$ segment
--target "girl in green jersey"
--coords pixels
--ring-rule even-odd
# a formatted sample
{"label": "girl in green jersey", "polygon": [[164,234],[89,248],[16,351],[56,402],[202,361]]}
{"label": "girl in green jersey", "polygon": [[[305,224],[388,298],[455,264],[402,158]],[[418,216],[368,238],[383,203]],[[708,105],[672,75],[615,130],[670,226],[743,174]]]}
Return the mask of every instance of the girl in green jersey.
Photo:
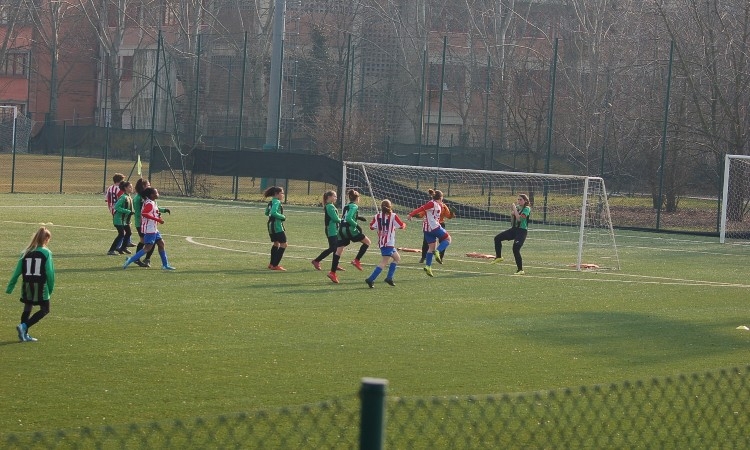
{"label": "girl in green jersey", "polygon": [[357,221],[367,221],[364,217],[359,216],[358,211],[358,202],[361,194],[357,191],[352,189],[347,192],[349,202],[343,209],[343,216],[339,228],[338,247],[333,257],[332,269],[327,276],[334,283],[339,283],[336,273],[341,256],[345,248],[352,242],[360,242],[361,244],[355,259],[351,262],[358,270],[362,271],[363,269],[360,261],[369,247],[371,243],[370,239],[363,234],[362,228],[358,225]]}
{"label": "girl in green jersey", "polygon": [[517,206],[514,202],[511,209],[512,221],[511,228],[500,233],[494,237],[496,258],[492,262],[492,265],[503,261],[502,254],[502,241],[507,240],[513,240],[513,245],[512,249],[517,267],[516,275],[523,275],[524,273],[520,250],[524,243],[527,236],[528,219],[531,211],[528,195],[519,193]]}
{"label": "girl in green jersey", "polygon": [[264,193],[264,197],[272,197],[265,210],[265,214],[268,218],[267,225],[269,236],[272,242],[270,263],[268,267],[270,270],[283,271],[287,270],[279,265],[287,246],[287,238],[285,234],[284,222],[286,218],[283,213],[283,208],[282,203],[285,194],[283,188],[275,186],[267,188]]}
{"label": "girl in green jersey", "polygon": [[[329,255],[335,252],[337,248],[339,228],[341,220],[335,205],[337,198],[337,193],[331,190],[324,193],[323,198],[324,210],[325,214],[324,219],[324,230],[326,234],[328,242],[328,248],[320,253],[311,263],[317,270],[321,270],[320,262]],[[334,271],[333,265],[330,271]]]}
{"label": "girl in green jersey", "polygon": [[[7,295],[12,293],[19,277],[22,277],[22,287],[20,301],[25,305],[21,317],[21,323],[16,327],[20,342],[34,342],[38,340],[28,335],[28,329],[48,314],[50,310],[50,297],[53,291],[55,283],[55,271],[51,253],[47,246],[51,238],[51,234],[47,228],[41,226],[34,235],[18,262],[6,289]],[[31,311],[36,304],[41,309],[31,316]]]}

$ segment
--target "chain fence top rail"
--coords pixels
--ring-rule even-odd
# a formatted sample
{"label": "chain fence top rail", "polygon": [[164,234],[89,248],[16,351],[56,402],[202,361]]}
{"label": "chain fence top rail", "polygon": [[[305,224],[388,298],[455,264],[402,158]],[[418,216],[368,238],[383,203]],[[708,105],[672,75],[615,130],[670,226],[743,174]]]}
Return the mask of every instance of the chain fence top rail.
{"label": "chain fence top rail", "polygon": [[[569,448],[750,448],[750,412],[747,408],[750,398],[750,366],[703,373],[608,385],[526,393],[479,396],[410,398],[386,397],[385,406],[384,447],[399,449],[435,449],[504,448],[508,449]],[[315,404],[205,419],[138,424],[27,434],[6,434],[0,442],[0,447],[8,449],[50,448],[59,449],[96,448],[100,449],[233,448],[278,449],[358,448],[360,441],[360,405],[356,395]]]}

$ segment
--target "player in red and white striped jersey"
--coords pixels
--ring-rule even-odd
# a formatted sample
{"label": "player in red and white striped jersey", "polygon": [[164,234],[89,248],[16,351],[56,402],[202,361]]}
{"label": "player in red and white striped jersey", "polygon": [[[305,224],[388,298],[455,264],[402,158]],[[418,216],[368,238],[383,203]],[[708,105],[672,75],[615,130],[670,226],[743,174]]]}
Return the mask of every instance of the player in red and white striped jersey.
{"label": "player in red and white striped jersey", "polygon": [[381,211],[374,217],[370,223],[370,229],[378,231],[378,244],[380,248],[382,257],[381,261],[375,268],[372,273],[365,281],[370,288],[374,288],[374,282],[389,262],[391,260],[385,282],[391,286],[395,286],[393,279],[397,265],[400,261],[400,256],[395,246],[395,229],[406,229],[406,224],[392,210],[392,203],[387,198],[381,202]]}

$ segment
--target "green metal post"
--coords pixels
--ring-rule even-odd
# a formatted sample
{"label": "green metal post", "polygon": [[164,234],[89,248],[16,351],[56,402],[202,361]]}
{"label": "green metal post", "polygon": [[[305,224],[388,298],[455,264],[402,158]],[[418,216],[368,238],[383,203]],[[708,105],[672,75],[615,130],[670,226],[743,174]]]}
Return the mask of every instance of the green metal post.
{"label": "green metal post", "polygon": [[198,127],[199,123],[198,112],[200,96],[200,69],[201,61],[202,39],[202,35],[198,34],[197,39],[196,71],[195,90],[194,115],[193,138],[193,145],[195,146],[198,139]]}
{"label": "green metal post", "polygon": [[152,113],[151,124],[149,153],[149,168],[148,179],[151,179],[152,170],[154,158],[153,156],[154,136],[156,123],[157,101],[159,71],[160,57],[162,41],[162,33],[159,29],[157,40],[157,46],[156,61],[153,85],[153,92]]}
{"label": "green metal post", "polygon": [[[351,41],[351,34],[349,34],[348,39],[347,53],[345,61],[346,68],[345,69],[345,78],[342,120],[340,138],[339,161],[343,163],[344,159],[344,148],[346,129],[347,100],[349,85],[349,69],[350,63]],[[341,202],[344,202],[342,194]]]}
{"label": "green metal post", "polygon": [[110,120],[106,120],[105,148],[104,161],[104,172],[105,176],[104,181],[102,192],[106,192],[106,184],[107,178],[106,178],[110,143]]}
{"label": "green metal post", "polygon": [[[417,166],[421,165],[421,158],[422,142],[424,130],[424,111],[425,99],[426,77],[426,69],[428,62],[427,60],[428,56],[427,49],[423,50],[423,57],[421,87],[420,95],[419,118],[418,148],[417,161]],[[419,178],[416,179],[416,189],[419,190]]]}
{"label": "green metal post", "polygon": [[444,36],[443,42],[442,57],[442,63],[440,85],[439,107],[438,114],[437,132],[436,141],[436,151],[435,166],[439,168],[439,156],[440,142],[441,132],[442,112],[444,92],[445,69],[446,61],[447,37],[448,36]]}
{"label": "green metal post", "polygon": [[665,168],[666,152],[666,144],[670,102],[671,82],[672,67],[673,61],[674,41],[671,41],[669,59],[667,81],[667,89],[665,97],[665,102],[663,123],[661,149],[661,159],[659,173],[660,173],[658,199],[657,211],[656,228],[658,231],[660,228],[660,218],[663,201],[663,188]]}
{"label": "green metal post", "polygon": [[[550,77],[551,78],[550,101],[548,116],[547,137],[547,150],[545,166],[545,173],[550,174],[550,167],[551,151],[553,132],[554,108],[556,81],[556,74],[558,55],[558,48],[559,38],[555,38],[553,54],[553,59]],[[548,198],[548,193],[549,187],[545,181],[544,188],[544,197],[543,220],[546,221]]]}
{"label": "green metal post", "polygon": [[63,134],[62,138],[61,157],[60,180],[59,189],[59,193],[62,194],[63,192],[63,188],[64,166],[65,151],[66,141],[66,121],[63,121]]}
{"label": "green metal post", "polygon": [[[244,112],[245,84],[247,60],[247,52],[248,32],[245,30],[243,45],[243,56],[241,82],[239,117],[237,132],[236,146],[235,149],[240,152],[241,149],[241,144],[243,128]],[[236,174],[234,177],[234,194],[235,192],[234,200],[238,200],[239,183],[239,179]],[[264,182],[265,179],[261,179],[261,188],[265,189]]]}
{"label": "green metal post", "polygon": [[[12,148],[12,158],[11,181],[11,193],[14,193],[14,181],[15,177],[16,157],[16,136],[15,133],[13,137]],[[14,114],[14,130],[17,124],[17,119]]]}
{"label": "green metal post", "polygon": [[372,378],[363,378],[360,391],[361,409],[360,440],[360,450],[382,450],[384,447],[385,435],[385,394],[388,381],[384,379]]}

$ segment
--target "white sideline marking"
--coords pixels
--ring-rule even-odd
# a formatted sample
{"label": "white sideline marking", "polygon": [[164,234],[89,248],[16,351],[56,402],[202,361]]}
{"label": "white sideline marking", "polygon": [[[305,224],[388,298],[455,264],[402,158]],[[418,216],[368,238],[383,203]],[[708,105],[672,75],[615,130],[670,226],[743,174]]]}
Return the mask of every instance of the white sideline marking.
{"label": "white sideline marking", "polygon": [[[433,267],[443,272],[479,275],[542,279],[588,281],[631,284],[666,285],[727,287],[744,288],[750,288],[747,284],[720,282],[631,274],[614,272],[596,273],[595,277],[588,276],[586,271],[581,272],[571,269],[557,269],[546,266],[542,267],[527,266],[542,271],[563,271],[572,275],[584,275],[563,277],[559,276],[527,274],[522,276],[516,276],[511,273],[486,272],[465,270],[446,269],[439,265],[433,265]],[[223,238],[199,237],[161,233],[166,237],[182,238],[192,244],[224,251],[238,252],[255,255],[267,255],[267,251],[257,251],[241,250],[198,242],[196,239],[220,241],[228,241],[253,245],[270,245],[270,242],[247,241]],[[109,228],[105,229],[97,228],[54,224],[53,227],[106,232],[112,232]],[[451,258],[452,260],[476,264],[485,264],[489,266],[489,262],[481,262],[471,259]],[[39,222],[0,221],[2,223],[25,225],[38,225]],[[289,247],[296,248],[323,250],[319,247],[295,245]],[[285,258],[308,260],[308,257],[289,255],[285,255]],[[421,266],[416,267],[400,266],[400,268],[422,270]],[[406,253],[401,257],[419,258],[419,255],[413,255]],[[654,251],[654,248],[644,247],[645,250]],[[603,278],[604,276],[615,277],[620,279]],[[503,265],[513,266],[512,261]],[[374,264],[363,264],[367,266],[374,266]],[[629,280],[622,278],[634,278]]]}

